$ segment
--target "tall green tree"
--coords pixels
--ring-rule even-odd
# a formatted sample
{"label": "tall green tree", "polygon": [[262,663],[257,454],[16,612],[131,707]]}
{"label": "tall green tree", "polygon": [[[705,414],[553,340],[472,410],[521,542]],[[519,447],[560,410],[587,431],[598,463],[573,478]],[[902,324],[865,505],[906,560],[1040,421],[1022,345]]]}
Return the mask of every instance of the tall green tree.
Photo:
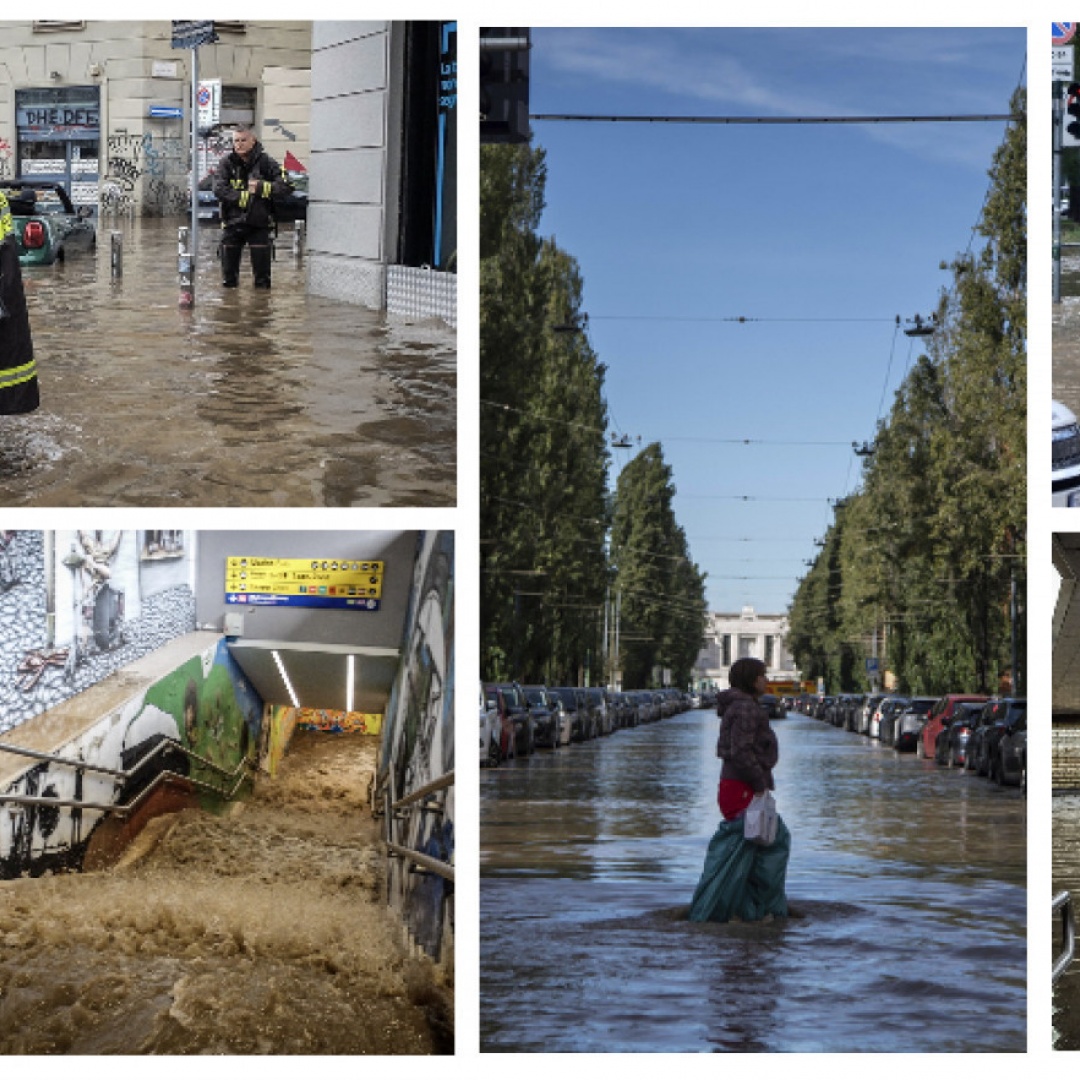
{"label": "tall green tree", "polygon": [[[1026,123],[1011,123],[990,169],[990,189],[976,230],[985,242],[952,260],[952,285],[941,294],[936,313],[937,332],[900,387],[889,415],[879,425],[873,455],[864,468],[862,488],[837,511],[838,557],[831,538],[797,592],[791,610],[793,652],[810,674],[835,673],[830,689],[857,689],[857,664],[845,672],[844,649],[862,641],[885,642],[885,657],[902,690],[931,693],[951,689],[996,691],[1017,657],[1021,674],[1025,649],[1022,618],[1014,617],[1012,597],[1023,594],[1026,559]],[[1020,92],[1011,103],[1015,114],[1023,114],[1024,97]]]}
{"label": "tall green tree", "polygon": [[575,684],[601,649],[601,618],[608,579],[604,540],[607,526],[604,373],[584,334],[565,329],[582,325],[580,274],[575,260],[538,234],[546,172],[543,151],[527,146],[482,147],[481,170],[481,649],[485,673],[491,677]]}
{"label": "tall green tree", "polygon": [[654,443],[642,450],[622,471],[617,482],[611,532],[610,554],[614,572],[614,585],[621,608],[620,658],[624,685],[636,687],[661,686],[663,671],[670,671],[673,685],[686,685],[703,638],[705,617],[704,576],[690,559],[685,533],[678,525],[671,505],[675,492],[671,469],[665,462],[660,444]]}

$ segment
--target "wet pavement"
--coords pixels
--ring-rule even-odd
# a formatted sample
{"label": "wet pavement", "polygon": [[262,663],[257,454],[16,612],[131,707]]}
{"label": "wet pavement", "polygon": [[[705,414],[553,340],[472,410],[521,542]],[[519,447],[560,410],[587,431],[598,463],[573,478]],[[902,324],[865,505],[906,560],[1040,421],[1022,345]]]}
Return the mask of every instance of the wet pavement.
{"label": "wet pavement", "polygon": [[779,808],[793,835],[787,894],[796,917],[765,924],[690,924],[685,917],[716,822],[716,716],[699,710],[576,746],[541,753],[481,775],[481,1040],[486,1051],[573,1052],[626,1051],[1023,1051],[1026,1047],[1026,801],[1017,789],[1001,788],[968,772],[950,771],[795,714],[775,724],[781,754],[776,776]]}
{"label": "wet pavement", "polygon": [[153,820],[127,854],[131,861],[109,871],[0,882],[0,1054],[426,1054],[452,1051],[453,991],[427,961],[405,958],[398,928],[384,907],[377,827],[366,805],[378,738],[298,732],[277,780],[262,783],[253,798],[222,817],[193,809]]}
{"label": "wet pavement", "polygon": [[[202,227],[196,308],[184,311],[178,306],[177,219],[124,219],[100,224],[97,255],[71,257],[66,264],[29,269],[24,273],[43,407],[26,417],[0,417],[0,506],[447,506],[456,503],[456,338],[440,320],[411,322],[305,293],[305,269],[291,254],[291,232],[282,229],[271,292],[253,290],[246,251],[240,289],[223,290],[216,265],[217,226]],[[124,232],[123,278],[111,279],[109,231]]]}

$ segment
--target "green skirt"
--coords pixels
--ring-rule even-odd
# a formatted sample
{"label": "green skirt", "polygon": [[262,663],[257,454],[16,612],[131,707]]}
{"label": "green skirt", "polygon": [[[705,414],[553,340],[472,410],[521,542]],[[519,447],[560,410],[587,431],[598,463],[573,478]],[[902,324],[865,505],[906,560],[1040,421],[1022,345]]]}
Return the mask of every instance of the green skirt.
{"label": "green skirt", "polygon": [[690,920],[724,922],[736,918],[746,921],[759,921],[767,915],[787,916],[787,905],[785,891],[786,873],[791,841],[790,833],[782,819],[778,821],[777,837],[772,845],[762,846],[745,840],[743,820],[739,819],[721,822],[710,842],[702,875],[694,894],[689,916]]}

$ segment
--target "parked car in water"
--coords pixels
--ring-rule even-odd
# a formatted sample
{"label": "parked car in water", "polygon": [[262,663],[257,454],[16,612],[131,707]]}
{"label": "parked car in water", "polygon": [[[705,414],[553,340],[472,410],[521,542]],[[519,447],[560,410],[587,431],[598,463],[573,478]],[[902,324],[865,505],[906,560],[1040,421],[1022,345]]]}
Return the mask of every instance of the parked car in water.
{"label": "parked car in water", "polygon": [[0,181],[0,189],[6,197],[12,214],[15,238],[21,266],[49,265],[66,260],[69,255],[93,251],[96,245],[96,228],[91,207],[75,208],[64,186],[58,183],[44,183],[27,178]]}
{"label": "parked car in water", "polygon": [[515,729],[513,717],[498,684],[482,683],[482,711],[493,713],[496,719],[495,746],[491,753],[491,763],[496,765],[515,756]]}
{"label": "parked car in water", "polygon": [[559,744],[559,735],[558,708],[546,687],[535,685],[520,686],[532,718],[534,745],[556,749]]}
{"label": "parked car in water", "polygon": [[1026,699],[1000,698],[989,701],[980,717],[973,748],[971,766],[976,773],[998,780],[1001,766],[1000,745],[1006,735],[1014,730],[1016,724],[1021,721],[1026,722]]}
{"label": "parked car in water", "polygon": [[984,702],[963,702],[956,707],[950,720],[943,726],[936,739],[934,759],[937,764],[951,768],[964,766],[967,758],[967,750],[971,735],[978,718],[984,707]]}
{"label": "parked car in water", "polygon": [[570,741],[577,742],[585,741],[589,737],[589,724],[588,713],[584,698],[584,692],[581,688],[571,687],[557,687],[552,691],[559,699],[563,713],[569,722]]}
{"label": "parked car in water", "polygon": [[1011,723],[1002,734],[998,747],[998,767],[996,773],[996,780],[1003,785],[1019,785],[1026,791],[1026,707],[1021,710],[1016,710]]}
{"label": "parked car in water", "polygon": [[879,739],[882,745],[894,746],[899,715],[911,704],[911,698],[904,696],[895,695],[885,699],[880,709],[881,716],[879,723]]}
{"label": "parked car in water", "polygon": [[935,698],[917,698],[912,699],[896,719],[896,728],[893,746],[899,752],[915,752],[919,745],[925,727],[935,703]]}
{"label": "parked car in water", "polygon": [[479,765],[498,765],[502,758],[500,743],[500,734],[501,724],[498,712],[493,700],[489,701],[485,693],[484,683],[480,683],[479,720],[480,736],[479,745]]}
{"label": "parked car in water", "polygon": [[940,732],[951,720],[958,705],[964,702],[987,702],[987,696],[975,694],[947,694],[937,698],[922,734],[919,745],[916,749],[917,756],[929,758],[934,757],[937,737]]}
{"label": "parked car in water", "polygon": [[758,700],[759,705],[765,708],[770,719],[782,719],[786,717],[786,711],[781,700],[778,696],[766,693],[761,696]]}
{"label": "parked car in water", "polygon": [[485,697],[492,701],[499,714],[502,726],[500,748],[503,759],[530,754],[536,749],[533,722],[527,703],[519,686],[512,683],[485,684]]}

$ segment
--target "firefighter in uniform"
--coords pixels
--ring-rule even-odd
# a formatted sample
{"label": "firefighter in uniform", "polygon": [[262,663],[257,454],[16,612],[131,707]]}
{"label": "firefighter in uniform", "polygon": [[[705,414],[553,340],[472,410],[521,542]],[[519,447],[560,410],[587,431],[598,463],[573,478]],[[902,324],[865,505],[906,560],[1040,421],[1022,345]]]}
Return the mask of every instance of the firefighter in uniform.
{"label": "firefighter in uniform", "polygon": [[222,158],[214,172],[213,191],[221,207],[222,236],[220,250],[224,287],[237,287],[244,243],[249,245],[255,287],[269,289],[271,285],[271,232],[274,226],[273,199],[289,194],[292,188],[282,167],[266,154],[250,126],[240,125],[233,133],[233,150]]}
{"label": "firefighter in uniform", "polygon": [[31,334],[11,211],[5,195],[0,191],[0,416],[32,412],[39,407],[39,390]]}

